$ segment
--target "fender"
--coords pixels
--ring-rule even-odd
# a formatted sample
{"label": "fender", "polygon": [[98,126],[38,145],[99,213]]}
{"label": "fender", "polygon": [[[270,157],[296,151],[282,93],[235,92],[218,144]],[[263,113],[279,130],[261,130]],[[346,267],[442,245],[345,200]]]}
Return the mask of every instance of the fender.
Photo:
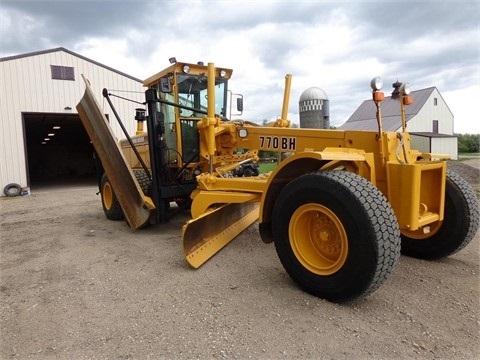
{"label": "fender", "polygon": [[271,233],[271,217],[275,200],[285,185],[295,178],[319,170],[346,169],[344,170],[355,172],[365,177],[375,184],[375,177],[373,153],[366,153],[362,150],[341,148],[327,148],[323,151],[308,151],[297,153],[288,157],[278,165],[268,178],[265,191],[262,195],[260,206],[259,220],[259,230],[263,243],[269,243],[273,241]]}

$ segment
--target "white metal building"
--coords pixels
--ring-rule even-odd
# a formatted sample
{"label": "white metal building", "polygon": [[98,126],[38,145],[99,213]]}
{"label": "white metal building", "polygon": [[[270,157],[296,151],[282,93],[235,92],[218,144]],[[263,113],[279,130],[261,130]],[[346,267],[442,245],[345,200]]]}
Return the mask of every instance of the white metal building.
{"label": "white metal building", "polygon": [[[77,113],[76,106],[86,90],[82,75],[89,79],[98,101],[102,106],[115,134],[119,138],[124,137],[120,126],[102,93],[105,87],[109,92],[143,103],[145,88],[140,80],[63,48],[57,48],[49,50],[2,58],[0,60],[0,188],[3,197],[3,188],[13,182],[23,187],[31,187],[34,192],[36,184],[50,184],[95,177],[95,167],[92,155],[93,149]],[[136,124],[134,120],[135,109],[142,105],[113,97],[112,101],[130,135],[134,133]]]}
{"label": "white metal building", "polygon": [[[407,122],[407,130],[411,136],[411,143],[412,147],[422,152],[442,154],[449,154],[453,160],[458,158],[458,140],[454,133],[454,116],[436,87],[431,87],[422,90],[412,91],[413,104],[405,107],[406,118]],[[376,112],[376,108],[373,100],[366,100],[360,106],[340,128],[343,130],[377,130]],[[381,102],[381,110],[383,121],[383,129],[386,131],[401,131],[401,124],[400,105],[399,100],[395,100],[390,97],[385,97],[385,100]]]}

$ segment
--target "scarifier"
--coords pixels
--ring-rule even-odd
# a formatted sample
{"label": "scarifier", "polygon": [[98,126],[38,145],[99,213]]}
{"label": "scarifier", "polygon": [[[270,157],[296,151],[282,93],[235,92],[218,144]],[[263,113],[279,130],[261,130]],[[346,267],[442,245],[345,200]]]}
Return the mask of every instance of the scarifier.
{"label": "scarifier", "polygon": [[[145,80],[145,108],[137,109],[138,130],[132,137],[125,131],[125,139],[117,143],[85,77],[86,91],[76,108],[95,148],[103,208],[108,219],[125,219],[133,229],[167,222],[180,212],[190,208],[191,218],[183,227],[182,235],[186,261],[194,268],[198,268],[256,220],[263,243],[274,243],[279,258],[288,274],[305,291],[334,302],[349,301],[373,292],[385,281],[398,262],[400,252],[420,258],[435,259],[455,253],[470,243],[478,228],[479,210],[477,197],[466,181],[447,168],[447,155],[422,153],[410,147],[410,137],[407,131],[404,107],[411,103],[409,86],[405,83],[400,89],[399,100],[402,123],[400,132],[386,132],[382,130],[381,105],[383,98],[381,78],[374,78],[371,83],[373,100],[377,110],[378,131],[352,131],[291,128],[287,116],[292,77],[287,73],[281,115],[271,126],[260,126],[250,121],[228,119],[235,99],[240,115],[243,108],[243,98],[227,89],[232,70],[208,65],[173,61],[169,67]],[[240,166],[257,163],[259,150],[277,151],[279,160],[273,172],[254,176],[238,176]],[[123,129],[123,124],[109,98],[111,94],[105,88],[103,93]],[[146,120],[147,132],[142,128]]]}

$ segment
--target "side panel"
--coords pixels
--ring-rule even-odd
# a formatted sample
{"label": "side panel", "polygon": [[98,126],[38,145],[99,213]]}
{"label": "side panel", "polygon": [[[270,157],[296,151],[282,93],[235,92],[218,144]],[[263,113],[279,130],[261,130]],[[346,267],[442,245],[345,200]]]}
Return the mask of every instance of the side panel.
{"label": "side panel", "polygon": [[[150,161],[148,143],[148,138],[146,134],[145,135],[135,136],[132,137],[132,140],[135,145],[136,149],[149,169],[150,167]],[[127,140],[120,141],[120,146],[127,162],[131,168],[142,168],[142,164],[141,164],[132,148]]]}
{"label": "side panel", "polygon": [[400,229],[405,230],[414,231],[433,222],[443,220],[444,211],[446,168],[446,162],[420,162],[416,164],[402,164],[388,163],[388,199],[393,208],[399,223]]}

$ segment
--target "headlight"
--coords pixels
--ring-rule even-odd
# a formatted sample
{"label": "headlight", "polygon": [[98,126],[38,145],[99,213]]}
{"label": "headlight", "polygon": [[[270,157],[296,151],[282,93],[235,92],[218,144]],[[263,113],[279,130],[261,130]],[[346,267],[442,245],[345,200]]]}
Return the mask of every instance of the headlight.
{"label": "headlight", "polygon": [[183,72],[187,74],[190,72],[190,67],[188,65],[184,65],[183,68]]}
{"label": "headlight", "polygon": [[241,138],[246,138],[248,135],[248,131],[245,129],[240,129],[238,132],[238,136]]}
{"label": "headlight", "polygon": [[411,92],[411,88],[409,83],[403,83],[400,88],[400,91],[402,95],[408,96]]}
{"label": "headlight", "polygon": [[225,70],[220,70],[220,77],[222,77],[222,78],[226,76],[227,74]]}
{"label": "headlight", "polygon": [[372,79],[370,84],[372,89],[372,90],[376,91],[380,91],[382,89],[383,85],[383,79],[379,77],[376,77]]}

